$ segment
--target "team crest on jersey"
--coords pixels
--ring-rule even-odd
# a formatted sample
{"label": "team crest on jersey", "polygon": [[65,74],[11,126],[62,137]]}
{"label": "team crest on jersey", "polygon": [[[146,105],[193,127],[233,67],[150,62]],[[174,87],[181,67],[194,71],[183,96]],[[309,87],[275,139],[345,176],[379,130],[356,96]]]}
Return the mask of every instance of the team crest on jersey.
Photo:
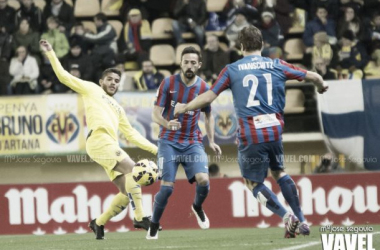
{"label": "team crest on jersey", "polygon": [[120,156],[121,155],[121,151],[119,150],[117,151],[116,152],[116,156]]}
{"label": "team crest on jersey", "polygon": [[215,118],[215,128],[216,135],[222,138],[229,138],[235,134],[237,127],[237,120],[234,114],[229,110],[223,110],[219,111]]}
{"label": "team crest on jersey", "polygon": [[46,131],[48,136],[50,140],[57,144],[67,144],[73,141],[78,135],[80,128],[79,122],[75,115],[66,110],[56,110],[48,119],[46,123]]}

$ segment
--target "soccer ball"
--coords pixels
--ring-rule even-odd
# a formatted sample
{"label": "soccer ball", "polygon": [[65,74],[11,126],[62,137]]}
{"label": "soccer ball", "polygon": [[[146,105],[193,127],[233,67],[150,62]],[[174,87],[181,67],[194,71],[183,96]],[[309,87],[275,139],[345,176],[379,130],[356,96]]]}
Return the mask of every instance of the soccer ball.
{"label": "soccer ball", "polygon": [[132,171],[132,175],[135,181],[140,185],[144,186],[148,186],[152,184],[156,181],[158,174],[158,169],[155,163],[146,159],[142,160],[141,160],[135,164]]}

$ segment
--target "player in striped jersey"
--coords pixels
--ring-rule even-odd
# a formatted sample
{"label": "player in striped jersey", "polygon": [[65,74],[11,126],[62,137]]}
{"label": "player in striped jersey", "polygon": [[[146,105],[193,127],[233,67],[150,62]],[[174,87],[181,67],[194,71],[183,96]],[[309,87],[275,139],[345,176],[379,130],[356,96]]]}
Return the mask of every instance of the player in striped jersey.
{"label": "player in striped jersey", "polygon": [[146,239],[158,239],[158,234],[159,222],[169,198],[173,191],[176,174],[180,163],[184,168],[188,179],[190,183],[196,182],[196,193],[194,202],[191,207],[197,219],[199,226],[203,229],[209,228],[209,221],[203,210],[202,205],[208,194],[209,190],[208,161],[202,142],[202,135],[198,123],[201,111],[205,113],[205,123],[209,144],[212,150],[217,154],[221,154],[220,147],[214,143],[214,119],[212,115],[210,106],[187,112],[175,118],[174,115],[174,109],[176,102],[185,103],[189,102],[199,95],[205,92],[209,89],[205,81],[200,78],[196,74],[202,63],[199,51],[192,47],[186,47],[181,54],[181,73],[165,78],[162,82],[157,92],[157,97],[152,117],[154,122],[160,124],[160,130],[158,146],[158,164],[162,177],[161,188],[155,197],[154,208],[151,224]]}
{"label": "player in striped jersey", "polygon": [[[188,104],[177,104],[174,113],[177,115],[207,106],[225,89],[231,89],[234,101],[235,111],[239,120],[239,149],[238,153],[239,163],[242,175],[245,179],[246,184],[258,201],[283,219],[286,231],[285,238],[294,238],[296,234],[309,235],[310,231],[305,221],[299,202],[299,198],[295,184],[291,177],[285,173],[283,163],[282,133],[284,124],[283,117],[283,112],[285,104],[285,81],[289,79],[305,80],[312,81],[316,86],[319,93],[327,92],[327,85],[319,74],[298,68],[281,60],[262,57],[261,53],[263,42],[260,30],[253,26],[248,26],[239,33],[238,40],[244,57],[236,62],[227,66],[222,70],[212,88],[204,94],[199,96]],[[263,184],[267,174],[269,166],[272,175],[279,185],[284,197],[294,212],[295,216],[287,211],[279,202],[275,194]]]}

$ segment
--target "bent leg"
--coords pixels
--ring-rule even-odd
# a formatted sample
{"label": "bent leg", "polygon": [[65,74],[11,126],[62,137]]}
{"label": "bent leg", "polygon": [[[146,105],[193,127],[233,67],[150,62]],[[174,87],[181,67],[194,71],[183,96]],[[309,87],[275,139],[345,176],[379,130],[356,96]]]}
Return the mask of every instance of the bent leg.
{"label": "bent leg", "polygon": [[[134,167],[135,163],[129,156],[120,161],[114,169],[115,171],[120,172],[124,174],[125,181],[124,186],[126,192],[133,208],[136,221],[142,221],[144,215],[142,203],[142,195],[141,186],[137,184],[133,178],[132,173],[133,165]],[[121,185],[120,188],[123,188],[123,185]]]}
{"label": "bent leg", "polygon": [[262,205],[266,207],[271,211],[279,216],[284,219],[284,217],[287,213],[287,211],[286,210],[278,200],[276,195],[266,186],[262,183],[258,183],[245,179],[246,186],[252,191],[253,195]]}

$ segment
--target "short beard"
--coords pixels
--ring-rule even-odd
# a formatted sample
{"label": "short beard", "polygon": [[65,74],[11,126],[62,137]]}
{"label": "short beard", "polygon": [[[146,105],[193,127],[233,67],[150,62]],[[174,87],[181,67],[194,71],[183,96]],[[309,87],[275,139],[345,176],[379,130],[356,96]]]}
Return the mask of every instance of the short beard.
{"label": "short beard", "polygon": [[116,89],[114,93],[109,93],[106,86],[104,86],[102,87],[105,92],[110,96],[112,97],[117,93],[118,89]]}
{"label": "short beard", "polygon": [[[186,72],[182,70],[183,75],[189,80],[193,79],[196,75],[194,72],[189,72],[191,71]],[[191,73],[191,75],[187,74],[190,73]]]}

